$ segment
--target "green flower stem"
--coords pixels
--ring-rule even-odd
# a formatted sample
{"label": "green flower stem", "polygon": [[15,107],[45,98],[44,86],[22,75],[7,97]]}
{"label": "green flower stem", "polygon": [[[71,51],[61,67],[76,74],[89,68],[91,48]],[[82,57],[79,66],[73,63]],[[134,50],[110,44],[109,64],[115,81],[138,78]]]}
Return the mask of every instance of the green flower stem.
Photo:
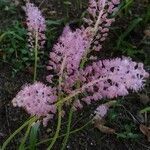
{"label": "green flower stem", "polygon": [[[61,103],[58,107],[58,119],[57,128],[54,136],[51,143],[47,149],[47,150],[51,150],[57,139],[59,135],[59,133],[61,126],[62,111],[62,105]],[[59,78],[59,82],[58,89],[59,87],[58,91],[59,89],[58,94],[58,98],[59,96],[58,101],[61,101],[61,96],[62,98],[61,91],[61,84],[63,80],[63,76],[66,60],[66,56],[65,56],[61,65],[60,74]]]}
{"label": "green flower stem", "polygon": [[87,55],[91,52],[90,47],[92,43],[94,37],[98,31],[99,23],[100,25],[102,15],[104,11],[105,4],[104,4],[100,12],[99,13],[97,20],[92,31],[93,32],[92,37],[88,45],[86,50],[85,51],[83,58],[81,61],[80,66],[80,68],[83,68],[87,60]]}
{"label": "green flower stem", "polygon": [[68,141],[71,127],[71,124],[74,110],[73,112],[73,108],[71,108],[69,115],[68,123],[66,136],[65,137],[63,141],[63,144],[61,150],[64,150]]}
{"label": "green flower stem", "polygon": [[[70,132],[69,135],[73,134],[82,130],[90,124],[91,124],[92,120],[90,120],[90,121],[86,123],[86,124],[81,127]],[[54,139],[52,138],[48,139],[47,139],[40,142],[35,145],[38,146],[42,144],[47,143],[52,140]],[[67,135],[67,133],[65,134],[61,134],[63,135],[58,136],[58,138],[61,138]]]}
{"label": "green flower stem", "polygon": [[35,35],[36,33],[35,38],[35,44],[34,53],[35,57],[34,70],[34,77],[33,81],[35,82],[36,81],[37,73],[37,68],[38,54],[38,32],[36,31]]}
{"label": "green flower stem", "polygon": [[59,135],[59,133],[61,126],[61,121],[62,115],[61,117],[62,111],[61,113],[62,105],[59,105],[58,108],[58,120],[57,127],[54,137],[52,138],[52,142],[51,143],[47,149],[47,150],[51,150],[57,139]]}
{"label": "green flower stem", "polygon": [[25,143],[30,132],[32,125],[32,123],[29,124],[24,137],[23,138],[19,147],[19,150],[23,150],[25,146]]}
{"label": "green flower stem", "polygon": [[5,150],[5,149],[12,139],[25,127],[29,124],[34,122],[38,119],[35,117],[32,118],[24,123],[21,127],[20,127],[12,134],[10,136],[3,144],[1,150]]}
{"label": "green flower stem", "polygon": [[73,93],[71,94],[70,95],[66,97],[61,99],[61,100],[56,103],[56,106],[59,106],[61,103],[61,105],[67,101],[81,93],[86,89],[89,87],[94,85],[95,84],[100,81],[106,80],[109,78],[107,77],[103,77],[105,78],[100,78],[90,82],[84,85],[80,88],[77,89],[71,92]]}
{"label": "green flower stem", "polygon": [[85,54],[82,60],[81,59],[80,67],[82,70],[87,60],[87,54],[89,53],[85,53]]}

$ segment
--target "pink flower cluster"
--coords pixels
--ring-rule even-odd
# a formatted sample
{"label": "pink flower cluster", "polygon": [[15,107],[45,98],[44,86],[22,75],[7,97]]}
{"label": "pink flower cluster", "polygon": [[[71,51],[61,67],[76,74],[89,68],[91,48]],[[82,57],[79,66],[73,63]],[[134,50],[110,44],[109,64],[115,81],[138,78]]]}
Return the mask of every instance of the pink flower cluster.
{"label": "pink flower cluster", "polygon": [[105,105],[103,104],[99,106],[98,106],[95,111],[94,113],[102,118],[105,116],[106,116],[107,113],[109,108]]}
{"label": "pink flower cluster", "polygon": [[108,36],[109,28],[114,21],[115,21],[114,17],[112,18],[111,16],[118,11],[118,7],[117,7],[120,2],[120,0],[89,0],[89,6],[88,10],[89,14],[89,18],[84,18],[84,20],[87,24],[89,29],[90,27],[91,29],[91,30],[95,32],[94,34],[94,38],[92,40],[92,44],[91,49],[97,51],[101,50],[102,48],[102,44],[104,40],[105,42],[106,37]]}
{"label": "pink flower cluster", "polygon": [[[65,67],[64,69],[66,74],[65,75],[67,76],[73,73],[78,70],[80,63],[81,60],[83,56],[88,41],[87,41],[84,29],[77,29],[74,31],[71,30],[69,26],[65,26],[64,30],[58,41],[58,43],[54,45],[52,52],[50,54],[50,59],[49,64],[47,67],[48,70],[52,70],[53,69],[56,74],[59,75],[61,68],[62,62],[65,61]],[[49,82],[51,82],[51,78],[49,78],[50,76],[47,77],[47,78]]]}
{"label": "pink flower cluster", "polygon": [[54,113],[56,112],[56,107],[54,104],[56,101],[57,100],[56,91],[55,89],[45,85],[44,84],[39,82],[35,82],[35,83],[31,85],[27,85],[23,87],[23,88],[16,96],[12,101],[14,107],[21,107],[25,109],[31,116],[35,116],[34,115],[40,118],[40,117],[44,118],[45,123],[47,121],[45,120],[52,118]]}
{"label": "pink flower cluster", "polygon": [[82,87],[87,84],[89,83],[93,83],[85,89],[85,94],[81,94],[83,98],[80,97],[80,103],[75,102],[75,106],[81,108],[82,108],[82,106],[81,101],[82,101],[90,105],[92,101],[96,101],[105,98],[109,98],[109,99],[118,97],[119,96],[124,96],[129,94],[129,90],[132,90],[136,92],[141,89],[143,88],[144,84],[145,78],[148,78],[149,74],[143,69],[143,64],[134,62],[129,58],[123,57],[122,59],[120,58],[113,59],[94,62],[93,64],[88,66],[84,69],[81,69],[78,73],[71,76],[64,83],[63,88],[66,93],[71,93],[75,86],[78,81],[80,82],[80,86]]}
{"label": "pink flower cluster", "polygon": [[[88,11],[90,15],[93,17],[86,19],[84,18],[88,25],[88,27],[82,27],[80,30],[79,28],[74,31],[71,30],[69,26],[65,27],[63,32],[58,41],[54,46],[49,56],[50,58],[49,63],[46,70],[50,70],[52,73],[52,69],[59,77],[62,64],[64,64],[65,68],[64,66],[65,77],[62,77],[65,79],[69,76],[75,73],[79,68],[81,61],[85,55],[89,53],[89,51],[93,50],[99,50],[102,46],[98,43],[104,41],[106,37],[108,34],[109,29],[108,29],[111,24],[114,20],[114,19],[110,18],[110,14],[111,14],[117,11],[117,7],[119,3],[119,0],[111,0],[113,1],[107,0],[90,0],[89,5]],[[47,81],[52,84],[52,80],[53,74],[52,76],[51,74],[47,76]],[[97,57],[92,57],[91,55],[90,59],[97,59]]]}
{"label": "pink flower cluster", "polygon": [[[100,100],[104,98],[115,98],[119,96],[124,96],[128,94],[130,90],[137,92],[139,90],[143,88],[145,80],[149,75],[143,68],[143,63],[137,63],[126,57],[107,60],[98,60],[94,62],[89,62],[92,64],[88,66],[88,60],[82,67],[80,66],[83,59],[88,59],[88,50],[97,50],[97,51],[101,49],[101,44],[105,39],[108,33],[110,26],[114,20],[110,15],[118,10],[116,6],[121,2],[118,0],[90,0],[88,11],[91,17],[83,20],[86,20],[88,27],[83,27],[79,29],[72,31],[69,26],[66,26],[62,34],[50,53],[50,59],[48,64],[47,69],[51,71],[46,80],[50,83],[54,83],[55,87],[55,88],[50,87],[43,84],[44,83],[37,82],[32,85],[26,85],[17,95],[12,101],[14,106],[23,107],[31,116],[35,115],[43,119],[43,123],[46,127],[48,121],[52,118],[54,113],[56,112],[57,92],[61,89],[62,97],[73,94],[78,90],[78,96],[74,95],[75,98],[72,96],[70,101],[73,102],[74,109],[82,108],[84,103],[91,104],[92,102]],[[31,37],[35,38],[34,32],[38,31],[39,40],[43,40],[45,37],[43,33],[45,30],[45,21],[37,7],[30,3],[27,3],[25,9],[27,16],[27,20],[28,30],[30,35],[31,44],[32,42]],[[101,106],[95,111],[103,117],[107,112],[107,108]],[[57,84],[59,76],[62,76],[61,86]],[[52,79],[56,79],[57,82],[53,82]],[[52,77],[56,74],[55,78]]]}
{"label": "pink flower cluster", "polygon": [[32,49],[34,47],[36,35],[38,39],[39,48],[43,48],[43,45],[44,47],[46,37],[45,36],[46,26],[45,19],[42,15],[40,10],[38,9],[39,8],[33,5],[35,4],[31,3],[26,3],[26,7],[25,5],[24,10],[26,14],[26,22],[28,29],[28,34],[29,38],[28,39],[29,45]]}

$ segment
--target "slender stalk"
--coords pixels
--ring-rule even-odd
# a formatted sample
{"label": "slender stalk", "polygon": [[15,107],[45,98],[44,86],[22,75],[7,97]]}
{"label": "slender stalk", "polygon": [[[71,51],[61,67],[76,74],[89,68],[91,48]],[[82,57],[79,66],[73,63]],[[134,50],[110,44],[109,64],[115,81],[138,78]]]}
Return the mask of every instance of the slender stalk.
{"label": "slender stalk", "polygon": [[23,138],[21,143],[19,147],[19,150],[23,150],[25,146],[25,143],[30,132],[30,130],[32,126],[31,125],[33,124],[29,124],[24,137]]}
{"label": "slender stalk", "polygon": [[[62,106],[63,105],[58,106],[58,120],[56,132],[50,145],[47,150],[50,150],[52,148],[56,141],[59,135],[59,133],[61,126],[61,116],[62,118],[61,114],[62,116],[61,112]],[[59,80],[58,91],[59,89],[58,94],[58,98],[59,96],[58,101],[60,101],[61,97],[61,85],[63,78],[63,74],[65,67],[66,60],[66,56],[65,54],[63,61],[61,65],[60,73]]]}
{"label": "slender stalk", "polygon": [[61,109],[62,105],[59,105],[58,108],[58,120],[56,132],[53,138],[52,137],[52,141],[50,145],[47,149],[47,150],[51,150],[56,141],[58,137],[61,125],[61,117],[62,119],[61,114]]}
{"label": "slender stalk", "polygon": [[68,123],[66,136],[65,137],[63,141],[63,144],[61,150],[64,150],[67,144],[69,137],[71,126],[72,119],[73,113],[73,108],[71,108],[69,115]]}
{"label": "slender stalk", "polygon": [[[51,150],[57,139],[59,135],[59,133],[61,126],[61,120],[62,114],[61,109],[62,111],[62,105],[59,105],[58,108],[58,120],[56,132],[50,145],[47,149],[47,150]],[[59,80],[58,91],[58,103],[61,99],[61,84],[63,80],[63,75],[65,67],[67,55],[65,55],[61,65],[60,72]]]}
{"label": "slender stalk", "polygon": [[5,150],[5,149],[12,139],[25,127],[29,124],[34,122],[38,119],[35,117],[32,118],[24,123],[21,127],[20,127],[12,134],[10,136],[3,144],[1,150]]}
{"label": "slender stalk", "polygon": [[59,87],[58,85],[59,89],[59,95],[61,98],[61,84],[63,80],[63,74],[65,67],[67,55],[65,55],[61,65],[60,73],[59,80]]}
{"label": "slender stalk", "polygon": [[[86,123],[86,124],[81,127],[70,132],[69,135],[72,134],[73,134],[82,130],[92,122],[92,120],[90,120],[90,121]],[[49,138],[51,139],[47,139],[40,142],[35,145],[38,146],[42,144],[46,143],[53,139],[54,138]],[[67,135],[67,133],[65,134],[63,134],[57,137],[59,138],[63,137]]]}
{"label": "slender stalk", "polygon": [[34,77],[33,81],[35,82],[36,81],[37,73],[37,68],[38,54],[38,31],[36,31],[35,34],[36,34],[35,37],[35,44],[34,53],[35,57],[34,68]]}
{"label": "slender stalk", "polygon": [[99,24],[101,23],[101,19],[104,9],[106,1],[107,0],[105,0],[102,5],[102,8],[100,12],[99,11],[99,15],[94,27],[94,35],[97,33]]}
{"label": "slender stalk", "polygon": [[60,106],[58,105],[62,104],[67,101],[81,93],[87,88],[94,85],[95,84],[100,81],[106,80],[109,78],[107,77],[103,78],[100,78],[96,80],[90,82],[84,85],[80,88],[76,90],[73,91],[72,94],[71,94],[68,96],[64,98],[56,103],[56,106]]}
{"label": "slender stalk", "polygon": [[98,18],[93,28],[93,33],[90,41],[88,45],[86,51],[85,49],[85,53],[82,60],[81,61],[80,68],[83,68],[85,64],[85,63],[87,60],[87,56],[90,51],[90,47],[94,37],[98,31],[99,24],[101,23],[101,18],[103,14],[105,5],[106,4],[106,0],[103,2],[103,3],[101,11],[99,13]]}

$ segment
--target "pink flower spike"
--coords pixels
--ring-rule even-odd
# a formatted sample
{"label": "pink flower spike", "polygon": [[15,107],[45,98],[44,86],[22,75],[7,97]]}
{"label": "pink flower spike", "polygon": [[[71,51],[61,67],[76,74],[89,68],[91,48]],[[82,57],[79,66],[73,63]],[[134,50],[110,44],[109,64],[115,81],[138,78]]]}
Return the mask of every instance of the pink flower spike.
{"label": "pink flower spike", "polygon": [[[93,36],[93,34],[94,34],[94,38],[92,37],[93,40],[90,49],[93,50],[97,51],[101,50],[102,44],[106,39],[102,37],[103,33],[107,33],[104,35],[108,34],[109,28],[115,20],[112,18],[112,14],[117,12],[118,8],[118,6],[120,2],[119,0],[89,0],[89,6],[87,10],[89,14],[90,15],[85,18],[84,17],[85,23],[89,26],[87,27],[92,29],[90,30],[95,32],[90,36]],[[99,44],[95,44],[95,41],[99,42],[97,43]],[[97,48],[94,47],[96,46]]]}
{"label": "pink flower spike", "polygon": [[58,77],[59,75],[62,63],[64,60],[65,57],[66,59],[64,63],[65,63],[65,69],[64,67],[66,77],[68,76],[79,69],[80,62],[82,58],[88,42],[86,35],[85,29],[84,28],[80,29],[76,29],[75,31],[72,31],[69,26],[65,26],[64,30],[58,41],[59,42],[55,44],[52,51],[49,56],[51,61],[49,61],[48,67],[47,67],[49,71],[50,67],[51,67],[54,72]]}
{"label": "pink flower spike", "polygon": [[26,22],[28,30],[28,34],[30,42],[29,43],[31,48],[33,48],[34,42],[35,42],[36,34],[36,32],[38,36],[38,40],[39,48],[43,48],[43,46],[45,43],[46,36],[45,38],[46,24],[45,19],[42,15],[40,10],[32,3],[30,3],[28,2],[24,8],[24,10],[26,14]]}
{"label": "pink flower spike", "polygon": [[92,65],[88,66],[84,69],[81,69],[78,73],[71,76],[65,81],[63,89],[67,94],[67,91],[73,88],[77,82],[77,81],[81,81],[80,82],[81,87],[97,80],[97,82],[86,88],[84,90],[82,96],[81,101],[86,102],[88,105],[92,102],[100,100],[105,98],[109,98],[110,99],[115,98],[119,96],[124,96],[128,95],[130,90],[134,92],[136,92],[142,89],[144,85],[145,80],[148,76],[148,74],[144,69],[142,64],[140,63],[133,62],[130,58],[123,57],[122,59],[120,58],[113,59],[94,62],[93,63]]}
{"label": "pink flower spike", "polygon": [[56,107],[54,103],[56,102],[57,98],[56,94],[56,90],[53,88],[47,86],[42,83],[38,82],[33,83],[35,84],[30,85],[30,84],[23,87],[22,89],[12,101],[13,106],[18,107],[16,106],[24,108],[31,116],[35,116],[34,115],[40,118],[41,117],[46,117],[47,119],[48,114],[55,114],[56,112]]}

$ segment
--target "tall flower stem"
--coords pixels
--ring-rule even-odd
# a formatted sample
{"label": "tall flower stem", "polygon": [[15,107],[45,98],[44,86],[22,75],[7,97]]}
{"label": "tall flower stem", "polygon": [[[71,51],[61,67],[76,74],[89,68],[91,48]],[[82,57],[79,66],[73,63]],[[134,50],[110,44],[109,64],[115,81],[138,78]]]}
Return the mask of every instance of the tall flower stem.
{"label": "tall flower stem", "polygon": [[106,80],[110,77],[111,77],[110,75],[109,77],[105,77],[94,80],[84,85],[80,88],[73,91],[72,90],[72,94],[71,94],[57,102],[56,101],[56,106],[62,105],[63,104],[67,101],[80,94],[87,88],[91,86],[92,86],[100,81],[105,81]]}
{"label": "tall flower stem", "polygon": [[38,31],[36,31],[35,34],[35,43],[34,54],[35,58],[34,67],[34,77],[33,81],[35,82],[36,81],[37,73],[37,68],[38,54]]}
{"label": "tall flower stem", "polygon": [[[81,127],[74,130],[70,131],[69,135],[73,134],[82,130],[90,124],[92,123],[92,120],[89,121],[84,125]],[[42,144],[47,143],[51,140],[53,140],[53,138],[49,138],[51,139],[46,139],[37,143],[36,146],[38,146]],[[61,138],[67,135],[66,133],[64,134],[63,134],[57,137],[60,138]]]}
{"label": "tall flower stem", "polygon": [[[59,133],[61,126],[62,111],[62,105],[61,103],[58,107],[58,117],[57,128],[54,136],[52,141],[50,145],[47,149],[47,150],[51,150],[57,139],[59,135]],[[61,65],[60,74],[59,79],[59,83],[58,87],[59,87],[58,91],[58,95],[59,95],[58,101],[61,101],[61,85],[63,78],[63,74],[65,67],[66,60],[66,56],[65,56]]]}
{"label": "tall flower stem", "polygon": [[62,105],[59,105],[58,108],[58,119],[57,128],[54,136],[50,145],[47,149],[47,150],[51,150],[53,147],[53,146],[55,143],[59,135],[59,133],[61,126],[61,120],[62,116],[61,115],[61,111]]}
{"label": "tall flower stem", "polygon": [[22,140],[21,139],[21,143],[18,149],[21,150],[23,150],[25,146],[26,141],[30,132],[32,125],[33,124],[29,124],[25,134]]}
{"label": "tall flower stem", "polygon": [[83,68],[87,60],[87,56],[89,52],[90,54],[90,47],[93,41],[94,36],[97,34],[99,25],[101,22],[102,15],[104,11],[104,8],[106,4],[106,0],[103,1],[101,12],[100,10],[98,17],[98,18],[94,26],[92,31],[92,35],[91,40],[90,40],[86,50],[85,51],[85,52],[80,64],[80,68]]}
{"label": "tall flower stem", "polygon": [[1,150],[5,150],[5,149],[12,139],[23,129],[29,124],[31,124],[37,120],[37,118],[36,117],[32,117],[31,119],[27,121],[20,127],[12,134],[10,135],[8,139],[4,142],[1,148]]}
{"label": "tall flower stem", "polygon": [[70,110],[69,115],[67,128],[67,132],[65,138],[64,138],[61,150],[65,150],[67,143],[68,142],[70,133],[72,120],[73,114],[74,110],[73,112],[73,106]]}

